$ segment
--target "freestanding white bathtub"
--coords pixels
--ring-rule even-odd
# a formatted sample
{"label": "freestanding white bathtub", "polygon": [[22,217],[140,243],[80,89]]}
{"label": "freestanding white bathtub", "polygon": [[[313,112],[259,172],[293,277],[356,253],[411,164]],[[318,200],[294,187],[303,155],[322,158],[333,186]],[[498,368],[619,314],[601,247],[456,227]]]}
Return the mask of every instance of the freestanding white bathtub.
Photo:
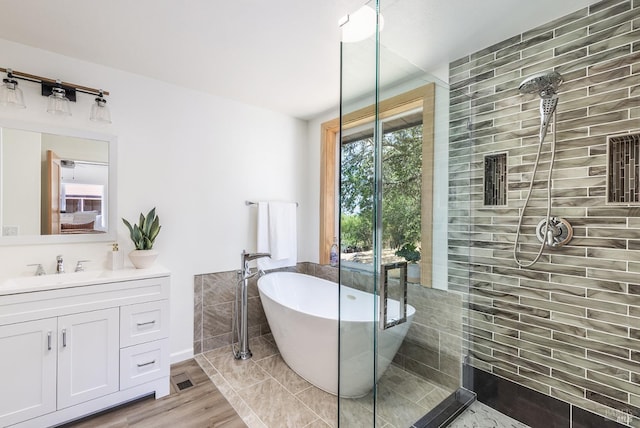
{"label": "freestanding white bathtub", "polygon": [[[283,359],[300,376],[324,391],[338,395],[338,323],[338,284],[326,280],[302,274],[287,272],[277,272],[265,275],[257,281],[262,303],[270,328]],[[373,330],[378,328],[375,319],[374,295],[341,285],[341,307],[340,322],[341,342],[340,393],[341,397],[359,397],[365,395],[373,388]],[[378,362],[377,379],[383,374],[398,350],[409,328],[415,312],[413,306],[407,305],[407,321],[386,330],[378,330]],[[388,308],[389,318],[397,318],[399,314],[399,301],[389,301]]]}

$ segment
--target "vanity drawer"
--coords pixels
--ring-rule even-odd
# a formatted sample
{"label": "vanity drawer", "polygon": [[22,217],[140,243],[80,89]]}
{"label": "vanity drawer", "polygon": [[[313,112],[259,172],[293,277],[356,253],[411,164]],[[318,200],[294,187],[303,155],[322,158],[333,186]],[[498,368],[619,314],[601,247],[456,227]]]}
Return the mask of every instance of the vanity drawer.
{"label": "vanity drawer", "polygon": [[169,376],[169,338],[141,344],[121,349],[120,352],[120,389],[122,390],[167,376]]}
{"label": "vanity drawer", "polygon": [[169,304],[167,300],[151,302],[126,306],[122,306],[120,312],[120,347],[125,347],[169,337]]}

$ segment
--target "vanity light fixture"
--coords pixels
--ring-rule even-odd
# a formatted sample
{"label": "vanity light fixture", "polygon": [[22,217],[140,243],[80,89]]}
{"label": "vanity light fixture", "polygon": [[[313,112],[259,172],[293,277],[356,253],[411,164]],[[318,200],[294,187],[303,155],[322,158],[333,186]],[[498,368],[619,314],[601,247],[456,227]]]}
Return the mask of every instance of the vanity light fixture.
{"label": "vanity light fixture", "polygon": [[66,90],[62,86],[60,81],[58,80],[55,86],[51,88],[51,93],[48,98],[47,112],[51,114],[63,116],[71,116],[70,102],[66,95]]}
{"label": "vanity light fixture", "polygon": [[95,98],[94,103],[91,108],[90,120],[97,122],[111,124],[111,118],[109,109],[106,104],[107,102],[105,98],[102,90],[100,89],[98,97]]}
{"label": "vanity light fixture", "polygon": [[76,95],[78,92],[96,96],[95,101],[91,108],[90,120],[103,123],[111,124],[111,119],[109,110],[106,104],[105,96],[109,96],[109,92],[102,89],[97,89],[74,84],[4,68],[0,67],[0,72],[7,72],[7,77],[3,80],[4,84],[0,89],[0,105],[21,108],[25,108],[24,100],[22,95],[22,91],[18,88],[16,79],[24,80],[41,84],[41,95],[48,97],[47,112],[55,115],[66,116],[71,116],[70,102],[76,102]]}
{"label": "vanity light fixture", "polygon": [[18,86],[18,82],[13,77],[13,73],[11,69],[6,69],[7,77],[3,79],[3,84],[0,88],[0,105],[21,109],[26,108],[22,90]]}

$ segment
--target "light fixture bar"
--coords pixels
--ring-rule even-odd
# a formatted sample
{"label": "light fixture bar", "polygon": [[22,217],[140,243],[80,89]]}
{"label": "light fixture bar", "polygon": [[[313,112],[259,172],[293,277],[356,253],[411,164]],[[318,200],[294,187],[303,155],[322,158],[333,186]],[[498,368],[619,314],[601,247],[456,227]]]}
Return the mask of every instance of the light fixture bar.
{"label": "light fixture bar", "polygon": [[[22,72],[11,69],[11,74],[13,78],[45,84],[51,87],[59,85],[57,80]],[[105,90],[88,87],[66,82],[60,82],[59,84],[66,89],[72,89],[76,91],[92,95],[103,95],[108,96],[109,92]],[[0,72],[6,73],[10,70],[0,67]]]}
{"label": "light fixture bar", "polygon": [[66,98],[72,102],[76,102],[76,92],[77,92],[75,88],[62,83],[62,82],[58,83],[56,82],[52,83],[48,82],[41,82],[41,95],[47,97],[53,94],[53,88],[60,88],[64,89]]}

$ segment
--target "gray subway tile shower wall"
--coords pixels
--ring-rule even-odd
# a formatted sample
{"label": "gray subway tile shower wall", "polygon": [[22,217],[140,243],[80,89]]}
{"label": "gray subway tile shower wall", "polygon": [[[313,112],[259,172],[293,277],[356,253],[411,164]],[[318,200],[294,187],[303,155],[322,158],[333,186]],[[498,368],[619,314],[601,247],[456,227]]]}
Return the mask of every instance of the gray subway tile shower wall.
{"label": "gray subway tile shower wall", "polygon": [[[632,426],[640,426],[640,204],[607,204],[607,136],[640,132],[640,0],[603,1],[451,63],[449,166],[449,288],[468,297],[469,313],[463,318],[470,365],[586,410]],[[574,226],[574,239],[561,249],[546,250],[539,262],[530,268],[519,268],[512,259],[519,209],[523,206],[536,157],[540,119],[538,96],[518,94],[518,86],[526,77],[553,69],[565,78],[558,91],[556,155],[553,172],[553,215],[564,217]],[[522,259],[533,259],[540,245],[535,236],[536,225],[546,214],[546,180],[553,134],[550,130],[543,148],[542,159],[532,197],[524,219],[521,242]],[[484,156],[507,152],[507,204],[503,206],[484,206]]]}

